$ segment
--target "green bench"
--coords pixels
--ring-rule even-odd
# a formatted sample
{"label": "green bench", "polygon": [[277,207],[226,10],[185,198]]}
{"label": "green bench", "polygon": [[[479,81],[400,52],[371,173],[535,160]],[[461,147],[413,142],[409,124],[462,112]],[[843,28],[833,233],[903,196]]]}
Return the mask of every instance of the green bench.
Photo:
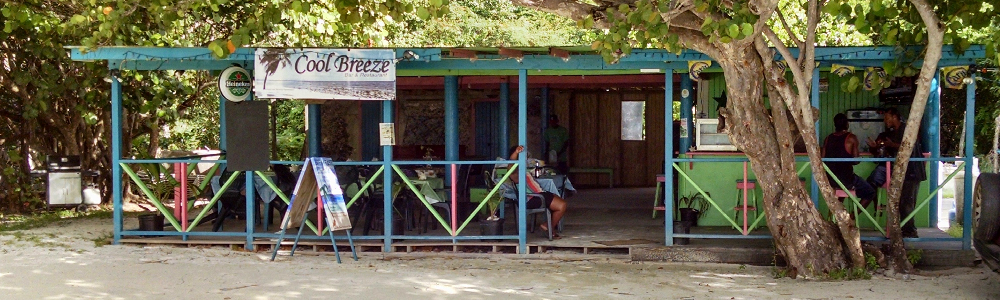
{"label": "green bench", "polygon": [[613,168],[596,168],[598,167],[590,168],[585,168],[579,167],[581,168],[570,168],[568,173],[603,173],[608,175],[608,180],[609,188],[613,188],[613,184],[614,180],[613,175]]}

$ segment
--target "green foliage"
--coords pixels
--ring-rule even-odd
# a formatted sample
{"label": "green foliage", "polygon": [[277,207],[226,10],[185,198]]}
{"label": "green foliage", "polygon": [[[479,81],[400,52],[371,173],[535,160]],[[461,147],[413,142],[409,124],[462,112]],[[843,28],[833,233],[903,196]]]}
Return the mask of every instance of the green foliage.
{"label": "green foliage", "polygon": [[778,279],[782,278],[789,277],[790,271],[790,270],[786,268],[776,267],[772,267],[771,272],[772,270],[772,278]]}
{"label": "green foliage", "polygon": [[912,250],[908,250],[906,255],[908,260],[911,265],[915,265],[919,263],[922,258],[923,250],[921,249],[910,249]]}
{"label": "green foliage", "polygon": [[845,268],[833,270],[827,273],[827,277],[832,280],[858,280],[862,279],[869,280],[871,279],[871,275],[866,269],[862,268]]}
{"label": "green foliage", "polygon": [[272,109],[276,110],[275,114],[277,118],[276,125],[277,144],[275,150],[277,154],[276,160],[300,160],[305,139],[305,129],[303,120],[305,120],[305,105],[304,101],[298,100],[288,100],[284,101],[275,101],[272,105]]}
{"label": "green foliage", "polygon": [[589,44],[596,36],[595,31],[576,28],[571,20],[535,10],[513,5],[510,1],[500,0],[455,0],[448,5],[450,13],[441,17],[425,20],[417,18],[408,18],[402,30],[412,31],[412,34],[404,34],[393,40],[395,46],[419,46],[496,47],[574,45]]}
{"label": "green foliage", "polygon": [[881,267],[878,262],[875,256],[871,254],[866,252],[867,253],[864,253],[865,260],[865,264],[866,268],[868,271],[872,271],[876,270]]}
{"label": "green foliage", "polygon": [[487,201],[487,210],[481,212],[481,216],[488,220],[494,220],[498,219],[498,211],[503,208],[503,201],[501,196],[498,192],[492,196],[492,197],[488,199],[484,199],[483,201]]}
{"label": "green foliage", "polygon": [[677,201],[678,203],[678,208],[692,208],[702,213],[707,211],[711,203],[701,193],[695,192],[689,195],[680,197]]}
{"label": "green foliage", "polygon": [[72,210],[58,210],[32,214],[0,215],[0,232],[4,232],[24,230],[35,228],[43,227],[58,221],[62,221],[72,219],[76,219],[111,218],[112,212],[108,210],[89,210],[85,212],[80,212]]}

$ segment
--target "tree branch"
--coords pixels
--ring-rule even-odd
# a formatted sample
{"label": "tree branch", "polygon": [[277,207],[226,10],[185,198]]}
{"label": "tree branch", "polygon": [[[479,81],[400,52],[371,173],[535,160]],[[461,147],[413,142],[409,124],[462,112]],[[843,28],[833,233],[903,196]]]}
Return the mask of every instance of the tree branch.
{"label": "tree branch", "polygon": [[610,19],[603,10],[615,3],[607,1],[599,1],[605,5],[598,6],[575,1],[559,0],[510,0],[513,4],[531,8],[569,18],[573,20],[578,20],[593,16],[596,28],[608,28],[611,24]]}
{"label": "tree branch", "polygon": [[793,44],[797,45],[798,49],[803,47],[803,43],[797,36],[788,24],[781,10],[776,10],[777,14],[779,20],[786,32],[789,36]]}

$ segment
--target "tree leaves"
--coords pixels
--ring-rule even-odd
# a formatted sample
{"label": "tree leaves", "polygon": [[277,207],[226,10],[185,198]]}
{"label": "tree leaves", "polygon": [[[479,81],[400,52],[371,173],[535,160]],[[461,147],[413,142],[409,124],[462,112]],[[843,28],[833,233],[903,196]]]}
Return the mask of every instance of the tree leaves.
{"label": "tree leaves", "polygon": [[740,30],[739,25],[735,24],[730,24],[728,28],[728,31],[729,37],[736,38],[740,35]]}

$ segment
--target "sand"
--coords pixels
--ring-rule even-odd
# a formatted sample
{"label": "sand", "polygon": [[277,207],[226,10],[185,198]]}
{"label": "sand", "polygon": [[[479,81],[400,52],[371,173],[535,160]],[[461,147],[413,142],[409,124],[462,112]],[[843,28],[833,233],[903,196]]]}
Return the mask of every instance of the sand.
{"label": "sand", "polygon": [[927,271],[904,278],[877,276],[870,280],[840,281],[771,278],[772,268],[734,265],[631,262],[625,256],[575,256],[571,257],[499,255],[474,257],[432,257],[428,255],[363,253],[357,263],[344,256],[344,264],[337,264],[331,255],[302,252],[293,257],[281,256],[274,262],[266,260],[270,253],[234,250],[219,247],[197,248],[162,246],[111,245],[97,246],[94,241],[110,235],[111,219],[81,219],[55,223],[46,227],[23,231],[0,233],[0,299],[380,299],[485,299],[489,298],[536,299],[1000,299],[1000,276],[982,267]]}

